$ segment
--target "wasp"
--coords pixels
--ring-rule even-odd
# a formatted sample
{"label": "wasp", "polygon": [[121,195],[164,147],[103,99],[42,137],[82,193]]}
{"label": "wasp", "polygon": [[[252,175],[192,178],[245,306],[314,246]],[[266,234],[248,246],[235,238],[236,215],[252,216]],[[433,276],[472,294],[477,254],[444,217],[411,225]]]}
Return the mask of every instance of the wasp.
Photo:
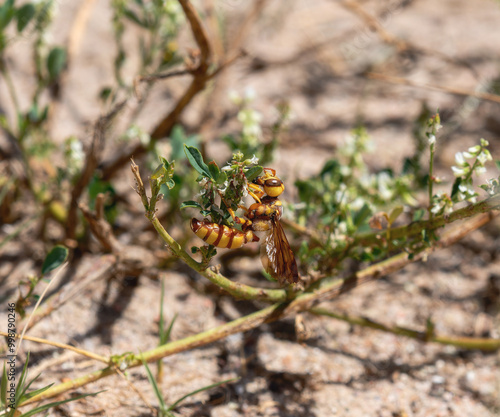
{"label": "wasp", "polygon": [[264,168],[264,174],[256,178],[248,187],[249,193],[255,201],[250,207],[239,206],[244,212],[246,219],[236,216],[233,210],[228,209],[235,223],[241,225],[241,231],[237,229],[211,222],[207,220],[202,221],[192,218],[191,227],[194,233],[206,242],[217,247],[234,249],[242,246],[247,243],[261,240],[254,232],[265,232],[265,236],[261,244],[261,260],[265,271],[282,284],[286,282],[291,283],[298,283],[299,277],[295,257],[287,239],[280,221],[283,213],[283,208],[279,197],[283,192],[285,187],[281,179],[276,176],[276,170],[269,168]]}

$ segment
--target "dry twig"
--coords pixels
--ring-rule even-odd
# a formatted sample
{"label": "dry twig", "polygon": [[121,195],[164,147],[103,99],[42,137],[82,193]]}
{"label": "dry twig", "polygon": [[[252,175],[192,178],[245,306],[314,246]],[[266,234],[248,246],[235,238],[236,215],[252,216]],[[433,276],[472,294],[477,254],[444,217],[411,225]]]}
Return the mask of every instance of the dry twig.
{"label": "dry twig", "polygon": [[[151,141],[154,142],[169,135],[171,130],[178,121],[181,114],[197,94],[205,88],[206,82],[210,79],[209,70],[211,63],[211,46],[202,23],[197,13],[189,0],[179,0],[190,26],[194,37],[197,44],[200,49],[200,58],[197,67],[189,70],[189,73],[193,75],[193,79],[184,93],[179,99],[173,108],[159,123],[153,130],[151,134]],[[108,179],[133,156],[137,157],[145,153],[147,149],[143,144],[139,143],[127,148],[112,159],[105,162],[102,166],[102,174],[103,178]]]}
{"label": "dry twig", "polygon": [[462,96],[469,96],[488,101],[500,103],[500,96],[495,94],[473,91],[455,87],[440,86],[426,83],[420,83],[399,77],[392,76],[370,72],[366,74],[366,78],[383,81],[394,84],[404,85],[412,87],[421,88]]}

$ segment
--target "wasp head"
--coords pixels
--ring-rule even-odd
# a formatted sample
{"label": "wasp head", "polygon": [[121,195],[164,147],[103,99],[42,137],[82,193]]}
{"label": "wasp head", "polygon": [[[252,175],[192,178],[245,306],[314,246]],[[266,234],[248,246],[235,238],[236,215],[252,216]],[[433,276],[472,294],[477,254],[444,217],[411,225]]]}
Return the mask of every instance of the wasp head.
{"label": "wasp head", "polygon": [[264,174],[254,180],[254,184],[255,183],[262,186],[266,194],[271,197],[277,197],[283,193],[285,187],[282,181],[276,175],[276,170],[269,168],[264,168]]}

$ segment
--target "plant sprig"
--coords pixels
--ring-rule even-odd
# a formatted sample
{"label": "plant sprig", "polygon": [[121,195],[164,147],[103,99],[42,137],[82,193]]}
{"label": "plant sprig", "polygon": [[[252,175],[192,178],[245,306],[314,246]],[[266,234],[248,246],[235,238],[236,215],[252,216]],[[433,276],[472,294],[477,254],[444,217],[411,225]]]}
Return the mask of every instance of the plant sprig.
{"label": "plant sprig", "polygon": [[190,146],[185,146],[185,152],[189,161],[193,167],[199,174],[197,180],[201,190],[199,201],[186,201],[181,204],[181,208],[185,208],[190,207],[197,208],[202,216],[208,218],[214,223],[232,225],[231,216],[229,209],[235,211],[241,203],[243,198],[248,195],[248,183],[258,176],[262,171],[262,167],[258,165],[258,160],[255,156],[249,159],[245,159],[243,153],[237,152],[233,155],[231,161],[220,169],[215,161],[211,161],[207,164],[197,148]]}

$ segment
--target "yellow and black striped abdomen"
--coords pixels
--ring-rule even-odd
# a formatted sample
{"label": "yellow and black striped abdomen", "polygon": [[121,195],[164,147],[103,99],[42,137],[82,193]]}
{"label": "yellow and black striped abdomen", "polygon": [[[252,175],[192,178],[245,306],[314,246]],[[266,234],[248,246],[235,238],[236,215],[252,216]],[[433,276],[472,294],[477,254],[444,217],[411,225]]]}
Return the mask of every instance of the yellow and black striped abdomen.
{"label": "yellow and black striped abdomen", "polygon": [[234,249],[239,248],[248,242],[257,241],[258,239],[250,229],[244,232],[224,225],[220,225],[215,223],[211,223],[207,221],[200,221],[197,219],[193,218],[191,222],[191,227],[194,233],[208,244],[221,248],[225,248]]}

